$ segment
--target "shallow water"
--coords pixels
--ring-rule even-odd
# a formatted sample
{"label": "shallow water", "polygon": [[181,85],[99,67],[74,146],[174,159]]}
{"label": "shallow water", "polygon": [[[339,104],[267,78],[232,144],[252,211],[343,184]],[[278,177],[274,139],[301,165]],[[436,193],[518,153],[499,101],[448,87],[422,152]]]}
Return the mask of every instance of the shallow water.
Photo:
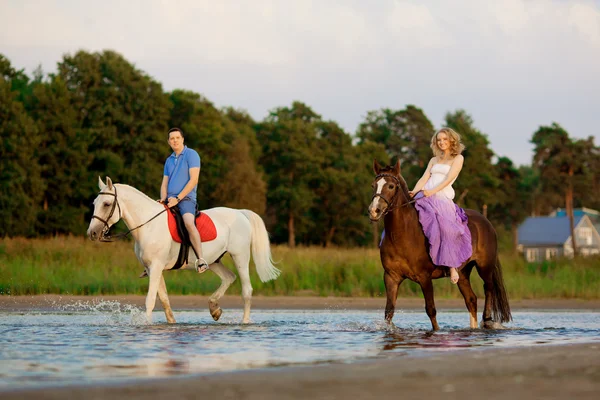
{"label": "shallow water", "polygon": [[218,323],[213,322],[207,311],[175,311],[178,324],[168,325],[162,312],[154,312],[155,324],[147,325],[141,309],[116,302],[89,303],[64,305],[55,311],[33,312],[0,312],[0,389],[97,382],[114,382],[122,380],[217,372],[290,365],[332,362],[350,362],[368,358],[410,355],[426,356],[441,351],[463,351],[485,347],[489,348],[591,342],[600,341],[600,312],[579,312],[575,311],[513,312],[514,321],[501,330],[469,330],[467,312],[438,312],[438,321],[442,330],[434,333],[429,331],[430,323],[424,312],[400,312],[394,317],[395,328],[387,326],[382,320],[382,311],[363,311],[323,310],[316,311],[254,310],[252,314],[253,324],[241,325],[242,310],[226,310]]}

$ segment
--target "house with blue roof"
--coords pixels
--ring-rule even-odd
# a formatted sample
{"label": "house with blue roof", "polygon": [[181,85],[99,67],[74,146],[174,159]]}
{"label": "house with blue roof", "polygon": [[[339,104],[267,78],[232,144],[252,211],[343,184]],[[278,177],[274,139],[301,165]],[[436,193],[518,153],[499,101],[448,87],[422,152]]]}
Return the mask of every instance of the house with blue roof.
{"label": "house with blue roof", "polygon": [[[600,213],[599,211],[583,207],[581,208],[576,208],[572,211],[575,217],[582,215],[586,215],[589,216],[597,231],[600,232]],[[567,216],[566,209],[562,208],[559,208],[549,215],[553,217]]]}
{"label": "house with blue roof", "polygon": [[[570,229],[569,218],[565,215],[542,217],[529,217],[521,224],[518,230],[519,245],[518,249],[524,256],[527,261],[536,262],[561,257],[573,257],[573,252]],[[579,254],[583,256],[600,254],[600,234],[589,216],[584,213],[575,214],[574,221],[575,239]]]}

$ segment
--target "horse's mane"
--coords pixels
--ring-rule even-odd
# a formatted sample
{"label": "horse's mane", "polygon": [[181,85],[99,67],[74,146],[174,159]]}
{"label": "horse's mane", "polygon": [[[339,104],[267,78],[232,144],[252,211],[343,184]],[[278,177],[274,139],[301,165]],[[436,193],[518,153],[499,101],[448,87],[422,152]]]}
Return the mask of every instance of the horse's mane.
{"label": "horse's mane", "polygon": [[132,186],[126,184],[116,183],[118,184],[114,184],[114,186],[126,188],[130,189],[144,197],[149,200],[154,202],[154,200],[144,193],[136,188]]}

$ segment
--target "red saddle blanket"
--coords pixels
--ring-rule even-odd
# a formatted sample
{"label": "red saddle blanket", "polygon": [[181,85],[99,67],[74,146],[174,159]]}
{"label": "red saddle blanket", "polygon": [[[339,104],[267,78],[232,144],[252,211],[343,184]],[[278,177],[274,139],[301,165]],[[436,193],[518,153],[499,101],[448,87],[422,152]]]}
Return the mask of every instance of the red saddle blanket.
{"label": "red saddle blanket", "polygon": [[[216,228],[212,220],[209,216],[202,212],[196,217],[196,225],[201,238],[201,242],[207,242],[213,240],[217,237],[217,233]],[[167,212],[168,216],[168,225],[170,233],[174,241],[180,243],[182,242],[179,234],[177,230],[176,221],[171,211]]]}

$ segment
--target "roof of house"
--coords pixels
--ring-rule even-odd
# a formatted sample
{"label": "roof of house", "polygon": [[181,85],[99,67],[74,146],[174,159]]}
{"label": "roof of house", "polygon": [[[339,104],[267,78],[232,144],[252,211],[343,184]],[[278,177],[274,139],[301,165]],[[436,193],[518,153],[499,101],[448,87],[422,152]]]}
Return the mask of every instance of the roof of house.
{"label": "roof of house", "polygon": [[[570,230],[569,219],[566,217],[529,217],[519,227],[518,232],[519,244],[526,245],[563,245],[570,236]],[[580,215],[574,217],[574,223],[576,227],[584,216]]]}
{"label": "roof of house", "polygon": [[[586,215],[590,216],[590,218],[599,217],[600,217],[600,212],[596,210],[583,207],[581,208],[574,208],[573,210],[574,216],[582,215]],[[564,208],[558,208],[549,216],[557,217],[566,216],[566,209]]]}

